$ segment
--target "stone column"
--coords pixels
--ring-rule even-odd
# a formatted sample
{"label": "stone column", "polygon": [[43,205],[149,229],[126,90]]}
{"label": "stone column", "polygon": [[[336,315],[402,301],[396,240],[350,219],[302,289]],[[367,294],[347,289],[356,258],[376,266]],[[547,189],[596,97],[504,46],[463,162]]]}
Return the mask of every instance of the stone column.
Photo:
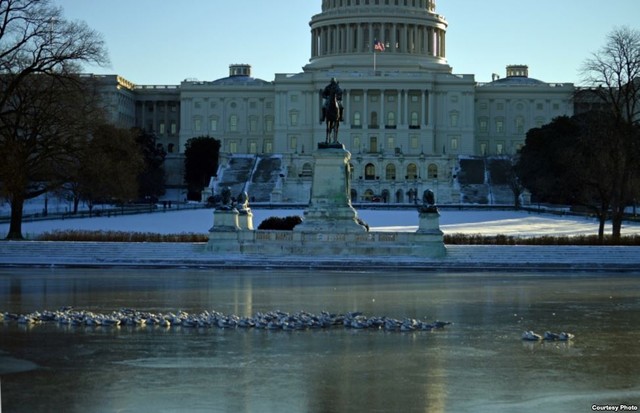
{"label": "stone column", "polygon": [[392,52],[398,52],[397,47],[396,49],[397,43],[397,24],[395,23],[394,22],[392,26],[391,41],[391,46]]}

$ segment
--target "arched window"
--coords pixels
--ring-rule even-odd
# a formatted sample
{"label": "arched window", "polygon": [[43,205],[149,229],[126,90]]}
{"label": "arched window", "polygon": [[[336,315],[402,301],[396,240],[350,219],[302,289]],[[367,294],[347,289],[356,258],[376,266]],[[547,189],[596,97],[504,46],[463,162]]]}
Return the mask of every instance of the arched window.
{"label": "arched window", "polygon": [[417,179],[418,175],[417,171],[417,167],[416,164],[412,163],[409,163],[407,167],[407,179],[412,180]]}
{"label": "arched window", "polygon": [[430,164],[428,167],[428,178],[431,179],[437,179],[438,177],[438,169],[437,165],[433,164]]}
{"label": "arched window", "polygon": [[384,189],[381,194],[382,202],[384,203],[388,203],[390,200],[390,195],[389,190],[385,189]]}
{"label": "arched window", "polygon": [[364,195],[363,197],[365,201],[372,201],[374,194],[372,190],[371,189],[367,189],[364,193]]}
{"label": "arched window", "polygon": [[352,127],[360,127],[361,125],[361,116],[360,112],[355,111],[353,114],[353,118]]}
{"label": "arched window", "polygon": [[376,111],[372,111],[370,115],[370,122],[369,127],[372,128],[377,128],[378,126],[378,115]]}
{"label": "arched window", "polygon": [[386,165],[385,172],[385,179],[388,180],[395,180],[396,178],[396,168],[394,164],[390,163]]}
{"label": "arched window", "polygon": [[403,203],[404,201],[404,193],[402,189],[398,189],[395,194],[395,202],[398,203]]}
{"label": "arched window", "polygon": [[313,171],[312,167],[310,163],[305,163],[302,168],[302,172],[301,176],[304,177],[312,177],[313,175]]}
{"label": "arched window", "polygon": [[413,128],[418,128],[419,126],[419,119],[418,112],[412,111],[410,117],[410,127]]}
{"label": "arched window", "polygon": [[395,112],[391,111],[390,110],[387,114],[387,118],[386,125],[387,128],[395,128],[396,126],[396,119]]}
{"label": "arched window", "polygon": [[365,166],[365,180],[375,180],[376,173],[375,168],[376,167],[372,164],[370,163]]}

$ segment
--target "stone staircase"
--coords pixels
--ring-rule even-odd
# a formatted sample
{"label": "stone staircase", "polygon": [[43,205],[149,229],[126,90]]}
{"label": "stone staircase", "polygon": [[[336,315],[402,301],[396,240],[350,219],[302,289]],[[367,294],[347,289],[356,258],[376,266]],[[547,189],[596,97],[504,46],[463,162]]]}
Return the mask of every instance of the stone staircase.
{"label": "stone staircase", "polygon": [[259,156],[248,186],[248,192],[249,196],[253,202],[271,202],[271,193],[272,193],[280,176],[282,164],[282,159],[278,156]]}
{"label": "stone staircase", "polygon": [[609,270],[640,271],[640,247],[592,246],[480,246],[448,245],[446,257],[439,259],[421,259],[413,257],[389,256],[370,257],[349,255],[318,257],[295,256],[234,255],[214,254],[205,251],[206,243],[128,243],[106,242],[0,241],[0,267],[28,266],[67,267],[109,267],[113,266],[176,267],[266,268],[343,268],[347,265],[352,268],[389,269],[508,271],[543,270]]}
{"label": "stone staircase", "polygon": [[215,186],[213,189],[213,194],[220,194],[222,188],[227,187],[231,189],[232,196],[236,196],[245,190],[246,183],[249,182],[256,160],[256,156],[233,156],[226,165],[220,168],[218,174],[219,180],[215,182]]}
{"label": "stone staircase", "polygon": [[508,184],[509,174],[511,166],[510,160],[505,158],[470,158],[466,157],[459,160],[459,169],[457,175],[457,179],[460,189],[461,203],[465,204],[492,205],[513,205],[514,201],[513,197],[513,193]]}

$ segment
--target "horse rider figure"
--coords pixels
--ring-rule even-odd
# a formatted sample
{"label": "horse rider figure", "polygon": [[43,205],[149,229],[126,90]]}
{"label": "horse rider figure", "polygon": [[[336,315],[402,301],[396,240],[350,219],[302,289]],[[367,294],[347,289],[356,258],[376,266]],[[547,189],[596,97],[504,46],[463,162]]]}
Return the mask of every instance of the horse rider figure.
{"label": "horse rider figure", "polygon": [[342,103],[342,90],[339,86],[339,84],[335,77],[333,77],[328,85],[324,89],[322,95],[324,101],[322,109],[321,123],[325,121],[328,105],[330,102],[330,98],[334,93],[338,102],[339,110],[340,111],[338,121],[342,121],[343,111],[344,111]]}

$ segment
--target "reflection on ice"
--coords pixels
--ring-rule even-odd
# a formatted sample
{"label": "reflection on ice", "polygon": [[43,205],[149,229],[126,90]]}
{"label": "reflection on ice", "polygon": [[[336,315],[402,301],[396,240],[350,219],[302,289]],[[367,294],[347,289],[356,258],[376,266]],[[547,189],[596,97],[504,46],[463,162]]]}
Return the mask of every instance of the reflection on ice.
{"label": "reflection on ice", "polygon": [[[0,304],[17,319],[0,323],[0,369],[12,366],[16,360],[32,369],[14,375],[15,368],[2,372],[2,407],[8,412],[48,413],[52,406],[64,406],[67,411],[88,413],[119,412],[269,412],[298,411],[311,413],[376,411],[429,412],[492,412],[588,411],[593,403],[637,403],[640,390],[639,364],[640,274],[594,273],[410,273],[299,271],[241,271],[110,269],[4,269],[0,269]],[[26,323],[28,314],[70,305],[95,315],[108,314],[127,308],[150,314],[198,315],[211,307],[228,316],[236,313],[238,320],[281,309],[282,319],[302,313],[320,316],[325,309],[338,309],[349,315],[349,326],[288,331],[234,327],[212,323],[210,328],[154,325],[62,325],[54,321]],[[385,314],[413,327],[413,320],[453,320],[455,325],[432,332],[356,328]],[[574,340],[520,340],[524,330],[574,333]],[[18,324],[19,315],[25,315],[25,324]]]}

